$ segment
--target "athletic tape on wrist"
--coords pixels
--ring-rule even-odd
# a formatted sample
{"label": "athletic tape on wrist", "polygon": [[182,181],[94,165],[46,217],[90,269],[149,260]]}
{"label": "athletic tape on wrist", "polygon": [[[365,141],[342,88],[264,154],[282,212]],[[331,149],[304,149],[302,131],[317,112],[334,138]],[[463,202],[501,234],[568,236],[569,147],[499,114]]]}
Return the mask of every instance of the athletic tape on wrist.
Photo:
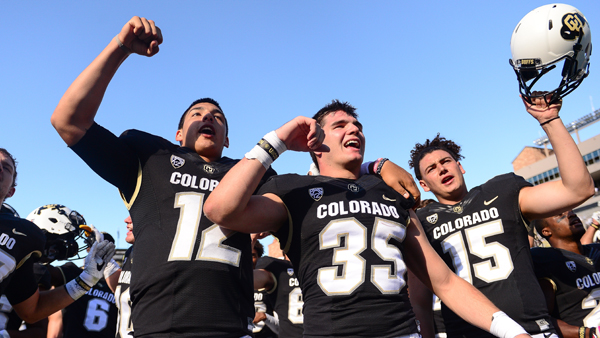
{"label": "athletic tape on wrist", "polygon": [[127,54],[131,54],[132,52],[128,47],[124,45],[118,37],[116,34],[115,39],[120,49],[127,53]]}
{"label": "athletic tape on wrist", "polygon": [[520,334],[527,334],[527,332],[516,322],[508,316],[502,311],[498,311],[492,315],[492,324],[491,322],[490,332],[498,337],[503,338],[513,338]]}
{"label": "athletic tape on wrist", "polygon": [[246,158],[251,160],[254,159],[258,160],[267,170],[275,159],[276,160],[285,150],[286,152],[287,148],[283,142],[279,138],[274,131],[272,131],[267,134],[247,153],[245,155]]}
{"label": "athletic tape on wrist", "polygon": [[75,300],[79,299],[82,296],[88,291],[91,289],[91,285],[86,284],[79,276],[77,277],[66,284],[65,285],[65,289],[69,295],[70,296]]}

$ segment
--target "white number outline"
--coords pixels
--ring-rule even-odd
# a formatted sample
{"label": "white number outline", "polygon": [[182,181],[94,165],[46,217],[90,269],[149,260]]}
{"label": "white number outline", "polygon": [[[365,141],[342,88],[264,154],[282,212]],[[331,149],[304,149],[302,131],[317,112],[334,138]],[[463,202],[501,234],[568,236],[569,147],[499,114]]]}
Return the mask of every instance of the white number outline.
{"label": "white number outline", "polygon": [[[190,261],[198,233],[199,226],[202,215],[205,194],[194,192],[180,192],[175,195],[174,208],[180,208],[180,213],[177,228],[171,248],[168,261]],[[202,231],[201,238],[200,247],[195,259],[205,261],[214,261],[239,267],[241,256],[241,250],[222,244],[229,236],[223,232],[222,228],[215,224]]]}
{"label": "white number outline", "polygon": [[[475,277],[485,282],[490,283],[506,279],[513,272],[514,268],[509,249],[498,242],[487,242],[485,238],[504,233],[502,220],[498,219],[493,221],[487,222],[464,230],[468,245],[468,251],[465,245],[461,232],[458,232],[448,237],[441,242],[443,252],[450,254],[457,275],[469,282],[473,285],[473,278],[471,274],[471,265],[468,258],[467,252],[486,260],[472,265]],[[493,258],[495,266],[490,263]]]}
{"label": "white number outline", "polygon": [[[324,267],[319,269],[317,278],[318,284],[323,292],[329,296],[338,295],[349,295],[365,282],[366,270],[366,261],[360,254],[367,248],[367,228],[356,219],[352,217],[330,221],[319,234],[319,250],[335,249],[332,258],[332,267]],[[402,242],[406,235],[406,226],[396,222],[377,217],[376,216],[371,236],[371,242],[372,250],[384,261],[393,262],[395,273],[392,273],[391,266],[381,265],[372,265],[370,281],[384,294],[398,294],[406,284],[404,277],[406,266],[403,260],[402,253],[398,247],[389,244],[390,239],[394,238]],[[337,272],[340,265],[342,266],[342,275],[338,277]],[[345,238],[345,246],[341,247],[341,237]]]}

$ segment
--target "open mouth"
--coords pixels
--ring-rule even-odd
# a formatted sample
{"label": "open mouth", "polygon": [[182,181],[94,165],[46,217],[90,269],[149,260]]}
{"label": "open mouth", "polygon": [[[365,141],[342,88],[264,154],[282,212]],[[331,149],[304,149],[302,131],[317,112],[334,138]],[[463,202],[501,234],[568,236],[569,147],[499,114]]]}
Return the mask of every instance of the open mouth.
{"label": "open mouth", "polygon": [[451,181],[454,177],[450,175],[445,177],[442,180],[442,184],[446,184]]}
{"label": "open mouth", "polygon": [[344,143],[344,147],[348,147],[358,149],[360,149],[360,142],[356,140],[351,140]]}
{"label": "open mouth", "polygon": [[200,129],[199,133],[205,135],[215,135],[215,131],[213,127],[209,126],[205,126]]}

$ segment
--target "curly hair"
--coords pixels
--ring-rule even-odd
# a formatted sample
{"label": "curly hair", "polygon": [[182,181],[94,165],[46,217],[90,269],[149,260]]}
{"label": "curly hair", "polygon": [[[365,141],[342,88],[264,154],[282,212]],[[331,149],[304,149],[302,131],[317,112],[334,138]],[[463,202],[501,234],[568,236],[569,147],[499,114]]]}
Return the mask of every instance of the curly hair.
{"label": "curly hair", "polygon": [[442,150],[448,152],[456,162],[464,158],[460,153],[461,147],[452,141],[440,136],[439,132],[436,137],[431,140],[427,139],[425,143],[421,144],[417,143],[411,151],[411,154],[409,162],[409,166],[414,169],[416,176],[418,180],[422,179],[419,165],[424,156],[436,150]]}

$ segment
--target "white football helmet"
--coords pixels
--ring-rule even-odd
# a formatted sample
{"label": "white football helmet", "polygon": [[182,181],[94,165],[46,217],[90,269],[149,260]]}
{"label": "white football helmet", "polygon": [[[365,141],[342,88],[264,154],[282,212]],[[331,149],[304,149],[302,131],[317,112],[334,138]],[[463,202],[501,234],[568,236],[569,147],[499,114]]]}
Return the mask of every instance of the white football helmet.
{"label": "white football helmet", "polygon": [[[532,97],[544,97],[549,93],[553,95],[549,103],[556,102],[576,89],[589,73],[589,61],[592,50],[591,35],[589,24],[583,14],[575,7],[564,4],[549,4],[535,9],[524,16],[514,29],[511,40],[511,49],[512,57],[509,61],[517,76],[521,95],[530,103]],[[533,87],[541,77],[556,67],[557,63],[564,61],[558,88],[549,90],[548,88],[538,90],[544,94],[532,95]]]}
{"label": "white football helmet", "polygon": [[[85,219],[79,213],[59,204],[48,204],[40,207],[31,212],[26,219],[34,223],[45,233],[46,239],[46,245],[42,257],[44,261],[49,262],[56,260],[66,260],[70,258],[77,259],[84,258],[78,254],[85,251],[88,245],[84,236],[86,225]],[[78,239],[83,239],[84,244],[82,248],[79,248]]]}

